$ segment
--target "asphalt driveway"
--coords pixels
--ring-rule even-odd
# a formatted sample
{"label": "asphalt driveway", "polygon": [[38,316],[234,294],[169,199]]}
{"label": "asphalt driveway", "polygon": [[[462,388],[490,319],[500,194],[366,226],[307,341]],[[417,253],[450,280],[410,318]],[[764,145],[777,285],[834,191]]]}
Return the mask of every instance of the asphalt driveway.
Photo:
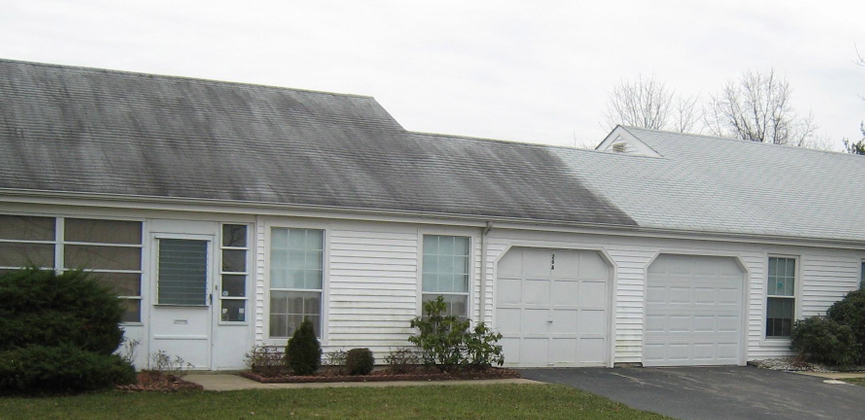
{"label": "asphalt driveway", "polygon": [[828,384],[821,378],[749,367],[730,367],[640,368],[521,369],[522,377],[539,381],[564,384],[604,396],[632,407],[683,419],[865,419],[865,386]]}

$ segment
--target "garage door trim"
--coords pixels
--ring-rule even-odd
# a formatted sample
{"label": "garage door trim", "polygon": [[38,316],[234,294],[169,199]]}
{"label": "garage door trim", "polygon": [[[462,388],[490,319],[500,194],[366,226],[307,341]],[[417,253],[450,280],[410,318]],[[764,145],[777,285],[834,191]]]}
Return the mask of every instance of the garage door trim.
{"label": "garage door trim", "polygon": [[497,326],[497,309],[498,289],[497,284],[499,262],[506,256],[508,252],[515,248],[546,249],[576,251],[596,252],[609,267],[610,273],[607,283],[607,312],[606,316],[607,326],[605,339],[607,343],[605,367],[614,367],[615,359],[615,337],[616,327],[615,320],[616,296],[618,273],[618,267],[611,256],[604,247],[576,245],[572,243],[565,243],[547,242],[543,243],[533,242],[516,242],[508,243],[492,261],[492,279],[493,289],[491,294],[491,323],[493,327]]}
{"label": "garage door trim", "polygon": [[645,330],[647,323],[647,319],[648,311],[645,304],[648,295],[649,277],[649,269],[658,258],[663,255],[703,257],[730,258],[735,262],[743,274],[742,279],[742,283],[741,299],[742,304],[740,316],[739,353],[738,366],[745,366],[747,361],[749,323],[750,309],[751,281],[752,273],[739,254],[727,252],[716,252],[677,250],[661,249],[652,256],[644,267],[643,271],[644,279],[643,289],[644,297],[644,308],[642,316],[643,333],[641,349],[641,360],[644,351],[645,341]]}

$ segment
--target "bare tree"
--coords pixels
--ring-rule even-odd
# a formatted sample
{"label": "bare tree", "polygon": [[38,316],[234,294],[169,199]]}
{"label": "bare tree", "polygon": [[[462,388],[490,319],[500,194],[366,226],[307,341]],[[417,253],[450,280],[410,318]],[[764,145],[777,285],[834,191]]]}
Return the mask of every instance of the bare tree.
{"label": "bare tree", "polygon": [[797,114],[790,104],[792,89],[784,77],[776,75],[773,69],[765,73],[747,70],[738,81],[729,81],[718,95],[710,97],[706,119],[706,125],[713,134],[753,141],[807,147],[814,147],[821,143],[814,136],[817,128],[810,113],[804,116]]}
{"label": "bare tree", "polygon": [[641,74],[633,81],[622,80],[609,94],[605,116],[608,127],[612,128],[619,124],[623,125],[662,130],[672,130],[680,132],[691,132],[697,129],[702,119],[701,111],[697,104],[698,96],[684,98],[676,95],[675,90],[669,88],[661,81],[652,76],[645,78]]}

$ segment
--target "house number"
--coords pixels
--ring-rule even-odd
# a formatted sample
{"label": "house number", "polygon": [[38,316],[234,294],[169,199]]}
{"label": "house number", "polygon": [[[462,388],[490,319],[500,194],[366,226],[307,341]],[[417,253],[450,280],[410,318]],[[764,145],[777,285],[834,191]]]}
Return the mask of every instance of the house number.
{"label": "house number", "polygon": [[551,253],[551,270],[554,270],[555,268],[555,253]]}

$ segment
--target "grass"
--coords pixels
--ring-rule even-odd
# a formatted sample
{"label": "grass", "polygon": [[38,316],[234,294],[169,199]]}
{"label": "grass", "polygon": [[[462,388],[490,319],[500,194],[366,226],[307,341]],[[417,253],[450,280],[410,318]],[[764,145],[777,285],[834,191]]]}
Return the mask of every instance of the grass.
{"label": "grass", "polygon": [[865,378],[852,378],[848,379],[841,379],[844,381],[853,384],[865,387]]}
{"label": "grass", "polygon": [[636,410],[596,395],[560,385],[475,385],[471,386],[433,386],[411,387],[295,389],[234,391],[230,392],[184,392],[171,394],[110,392],[73,396],[29,398],[0,398],[0,420],[23,419],[172,419],[176,418],[193,419],[340,418],[378,419],[437,418],[519,418],[554,419],[666,419],[657,414]]}

